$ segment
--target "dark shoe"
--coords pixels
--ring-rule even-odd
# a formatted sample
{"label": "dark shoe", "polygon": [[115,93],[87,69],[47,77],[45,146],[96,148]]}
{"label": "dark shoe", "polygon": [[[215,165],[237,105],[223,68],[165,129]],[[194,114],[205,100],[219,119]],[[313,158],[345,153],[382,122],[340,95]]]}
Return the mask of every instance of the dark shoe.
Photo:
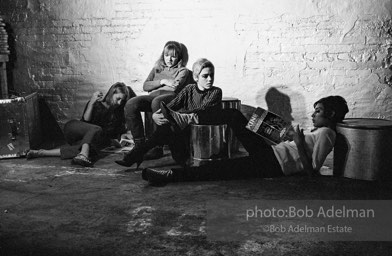
{"label": "dark shoe", "polygon": [[144,160],[150,160],[162,158],[164,154],[162,146],[156,146],[147,152],[144,156]]}
{"label": "dark shoe", "polygon": [[142,170],[142,179],[146,181],[148,181],[147,174],[147,168],[146,168]]}
{"label": "dark shoe", "polygon": [[164,102],[161,102],[160,107],[161,107],[161,111],[164,117],[169,121],[172,126],[175,132],[176,131],[180,131],[182,130],[180,126],[177,122],[173,116],[173,114],[177,114],[169,108],[168,108]]}
{"label": "dark shoe", "polygon": [[143,161],[144,151],[141,146],[139,147],[134,147],[132,150],[125,154],[122,160],[116,160],[115,162],[120,165],[127,167],[131,167],[135,162],[137,165],[136,169],[137,168],[138,169],[140,165]]}
{"label": "dark shoe", "polygon": [[150,184],[154,185],[161,184],[169,183],[174,181],[174,175],[172,170],[162,170],[149,168],[145,168],[142,173],[142,177],[144,180],[148,180]]}
{"label": "dark shoe", "polygon": [[31,150],[31,149],[27,151],[26,155],[26,159],[29,160],[35,158],[41,157],[42,155],[42,150]]}
{"label": "dark shoe", "polygon": [[88,167],[92,167],[93,165],[92,161],[86,156],[83,154],[80,153],[72,159],[72,164],[81,165],[79,166]]}

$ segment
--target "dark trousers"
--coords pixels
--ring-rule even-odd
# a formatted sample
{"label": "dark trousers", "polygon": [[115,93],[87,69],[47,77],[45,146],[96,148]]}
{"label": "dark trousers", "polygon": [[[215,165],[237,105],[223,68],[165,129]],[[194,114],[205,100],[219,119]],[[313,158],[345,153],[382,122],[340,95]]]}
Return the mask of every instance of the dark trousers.
{"label": "dark trousers", "polygon": [[67,159],[75,157],[80,151],[82,145],[86,143],[90,145],[90,153],[97,154],[98,150],[109,144],[109,139],[102,137],[102,128],[99,126],[87,123],[82,121],[76,120],[71,120],[65,124],[64,129],[64,136],[66,141],[69,145],[62,146],[60,149],[61,157],[63,159]]}
{"label": "dark trousers", "polygon": [[195,180],[212,180],[241,179],[282,176],[283,172],[271,146],[261,137],[247,129],[246,125],[248,121],[242,113],[236,109],[222,109],[224,110],[198,112],[199,119],[199,123],[204,124],[220,124],[225,123],[233,130],[236,137],[237,137],[249,154],[249,156],[213,162],[197,167],[187,167],[179,169],[173,169],[174,173],[178,180],[190,181]]}
{"label": "dark trousers", "polygon": [[169,124],[165,124],[167,125],[158,126],[155,132],[151,136],[151,137],[145,144],[145,151],[147,151],[155,146],[159,146],[168,145],[170,149],[173,159],[179,164],[183,166],[188,159],[190,154],[189,151],[189,139],[190,131],[189,127],[179,132],[174,132]]}
{"label": "dark trousers", "polygon": [[[160,107],[161,102],[169,103],[175,97],[175,93],[169,91],[157,90],[150,94],[134,97],[128,100],[124,108],[124,112],[126,121],[127,129],[131,131],[132,134],[135,139],[145,139],[143,122],[141,112],[156,112]],[[156,130],[156,127],[153,129]]]}

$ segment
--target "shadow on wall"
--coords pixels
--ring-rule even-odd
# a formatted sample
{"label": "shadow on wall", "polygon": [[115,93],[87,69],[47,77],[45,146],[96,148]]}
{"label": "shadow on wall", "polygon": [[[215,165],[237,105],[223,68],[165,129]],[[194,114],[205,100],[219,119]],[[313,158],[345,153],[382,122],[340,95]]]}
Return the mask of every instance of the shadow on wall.
{"label": "shadow on wall", "polygon": [[[291,124],[294,119],[292,115],[293,110],[292,109],[290,98],[287,94],[281,92],[274,87],[270,87],[272,88],[268,89],[265,95],[265,100],[267,105],[267,109],[272,112],[276,114],[281,116],[285,121]],[[247,105],[241,105],[241,111],[248,120],[249,120],[252,114],[255,110],[257,106],[255,107]],[[260,91],[259,95],[263,93]]]}
{"label": "shadow on wall", "polygon": [[133,89],[129,86],[127,86],[129,94],[129,99],[130,99],[137,96]]}
{"label": "shadow on wall", "polygon": [[260,106],[264,105],[263,99],[264,99],[268,110],[280,116],[287,122],[291,125],[294,120],[301,126],[307,126],[310,116],[307,115],[306,106],[306,102],[304,96],[298,92],[292,91],[282,84],[281,86],[274,87],[264,88],[259,91],[256,96],[256,104],[260,105]]}
{"label": "shadow on wall", "polygon": [[43,136],[43,140],[40,146],[41,148],[50,149],[59,147],[61,145],[65,144],[64,136],[62,131],[57,121],[51,111],[47,103],[43,97],[39,97],[38,99],[41,123],[41,131]]}
{"label": "shadow on wall", "polygon": [[[39,107],[41,122],[42,132],[44,139],[42,143],[41,147],[47,149],[56,148],[66,143],[63,133],[58,120],[55,118],[60,114],[55,111],[61,111],[61,109],[53,108],[54,104],[51,108],[45,98],[41,96],[39,99]],[[85,107],[92,94],[96,90],[88,90],[89,86],[81,86],[83,89],[78,90],[77,96],[71,104],[78,106],[73,108],[76,115],[72,114],[69,120],[74,119],[78,119],[80,118]],[[69,92],[65,87],[70,85],[70,81],[66,81],[66,82],[56,85],[57,91],[61,97],[66,99],[70,97]],[[136,95],[132,88],[129,85],[128,88],[131,97],[137,96]],[[57,88],[65,88],[65,90],[60,90]],[[82,81],[78,81],[79,85]],[[73,81],[73,87],[75,81]]]}
{"label": "shadow on wall", "polygon": [[41,147],[47,149],[56,148],[66,143],[64,137],[62,130],[64,124],[71,119],[79,119],[87,101],[89,100],[94,89],[93,85],[88,83],[85,81],[78,78],[68,78],[56,84],[51,88],[38,90],[39,96],[39,105],[42,128],[43,140]]}
{"label": "shadow on wall", "polygon": [[267,104],[268,110],[280,116],[287,122],[291,124],[294,119],[292,116],[292,108],[290,98],[289,96],[281,92],[277,89],[275,87],[271,87],[267,92],[265,96],[265,99]]}

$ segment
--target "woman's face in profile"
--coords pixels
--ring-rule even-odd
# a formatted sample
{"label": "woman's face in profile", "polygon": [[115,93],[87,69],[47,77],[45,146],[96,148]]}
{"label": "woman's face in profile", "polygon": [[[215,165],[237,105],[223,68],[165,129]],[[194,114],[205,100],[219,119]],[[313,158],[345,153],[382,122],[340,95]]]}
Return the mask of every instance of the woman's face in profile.
{"label": "woman's face in profile", "polygon": [[326,117],[325,113],[325,109],[323,105],[324,104],[319,103],[317,104],[316,105],[314,111],[312,115],[312,120],[314,127],[329,127],[330,123],[330,120]]}

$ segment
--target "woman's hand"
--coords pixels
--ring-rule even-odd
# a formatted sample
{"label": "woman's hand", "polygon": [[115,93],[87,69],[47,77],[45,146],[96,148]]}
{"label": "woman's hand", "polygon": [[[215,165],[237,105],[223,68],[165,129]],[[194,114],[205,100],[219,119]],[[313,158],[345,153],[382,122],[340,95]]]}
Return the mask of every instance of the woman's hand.
{"label": "woman's hand", "polygon": [[160,108],[159,110],[154,113],[153,112],[152,118],[156,124],[160,126],[165,124],[169,122],[168,121],[163,115],[161,112]]}
{"label": "woman's hand", "polygon": [[119,142],[121,146],[122,147],[126,146],[132,143],[133,143],[133,136],[131,132],[132,131],[127,131],[126,133],[122,134],[120,138],[120,142]]}
{"label": "woman's hand", "polygon": [[304,133],[303,129],[300,129],[298,124],[294,130],[293,139],[297,147],[300,160],[303,166],[304,171],[309,175],[307,176],[313,176],[315,172],[312,165],[312,160],[311,156],[309,156],[306,150],[305,136]]}
{"label": "woman's hand", "polygon": [[90,100],[91,104],[93,104],[97,101],[102,101],[103,97],[103,93],[99,91],[95,91],[97,92],[94,92]]}
{"label": "woman's hand", "polygon": [[290,126],[287,131],[285,135],[282,140],[285,141],[293,141],[293,136],[294,138],[295,131],[293,126]]}
{"label": "woman's hand", "polygon": [[95,91],[97,92],[94,92],[91,98],[83,115],[83,119],[88,122],[89,121],[91,121],[94,104],[94,103],[98,101],[102,101],[103,97],[103,93],[99,91]]}
{"label": "woman's hand", "polygon": [[174,87],[172,88],[176,87],[174,85],[174,80],[172,79],[162,79],[160,82],[161,86],[165,86]]}
{"label": "woman's hand", "polygon": [[126,133],[122,134],[120,138],[123,139],[133,139],[133,135],[132,135],[131,131],[127,131]]}
{"label": "woman's hand", "polygon": [[300,129],[298,124],[294,129],[294,132],[292,133],[293,137],[293,139],[295,143],[298,146],[296,147],[300,146],[303,146],[305,143],[305,138],[303,129]]}

